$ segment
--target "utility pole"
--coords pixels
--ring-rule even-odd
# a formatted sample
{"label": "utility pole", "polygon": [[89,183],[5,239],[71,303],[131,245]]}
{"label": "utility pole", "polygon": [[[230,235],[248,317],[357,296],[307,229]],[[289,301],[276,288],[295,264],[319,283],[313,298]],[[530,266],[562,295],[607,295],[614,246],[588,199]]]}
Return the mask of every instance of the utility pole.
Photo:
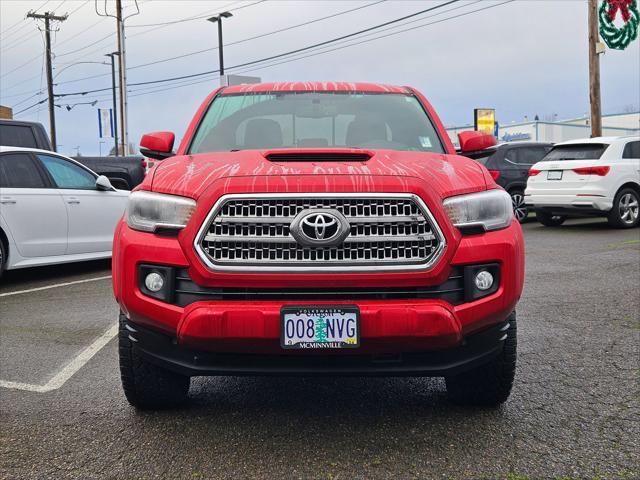
{"label": "utility pole", "polygon": [[49,119],[50,127],[50,134],[53,151],[57,151],[56,130],[55,122],[53,82],[51,55],[50,21],[57,21],[61,22],[67,20],[67,15],[61,16],[57,16],[51,12],[46,12],[43,14],[38,14],[30,11],[27,15],[28,18],[39,19],[44,19],[45,24],[46,62],[47,77],[48,97]]}
{"label": "utility pole", "polygon": [[120,111],[121,147],[120,151],[125,155],[129,154],[128,147],[128,115],[127,92],[126,70],[125,53],[125,42],[124,21],[122,15],[122,5],[121,0],[116,0],[117,39],[119,63]]}
{"label": "utility pole", "polygon": [[589,69],[591,120],[591,137],[600,137],[602,133],[601,98],[600,89],[600,65],[598,53],[599,34],[598,31],[598,11],[597,0],[588,0],[588,20],[589,42]]}
{"label": "utility pole", "polygon": [[115,67],[115,63],[114,56],[119,55],[119,52],[112,52],[112,53],[104,55],[110,57],[111,63],[112,90],[113,110],[113,122],[115,150],[114,151],[115,156],[119,156],[118,131],[117,111],[116,90]]}
{"label": "utility pole", "polygon": [[209,21],[213,23],[218,23],[218,40],[219,62],[219,75],[222,77],[224,74],[224,68],[223,47],[222,24],[222,18],[228,18],[232,16],[231,12],[226,11],[207,19]]}

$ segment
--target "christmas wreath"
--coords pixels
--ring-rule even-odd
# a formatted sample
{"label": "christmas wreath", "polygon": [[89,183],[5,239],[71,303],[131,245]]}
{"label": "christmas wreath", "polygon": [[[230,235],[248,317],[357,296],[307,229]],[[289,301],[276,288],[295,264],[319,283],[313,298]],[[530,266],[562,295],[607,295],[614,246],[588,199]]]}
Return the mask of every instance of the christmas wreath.
{"label": "christmas wreath", "polygon": [[[638,28],[640,21],[640,15],[638,9],[636,0],[603,0],[599,10],[600,30],[600,35],[608,46],[609,48],[623,50],[638,36]],[[614,24],[614,23],[619,10],[625,25],[619,28]]]}

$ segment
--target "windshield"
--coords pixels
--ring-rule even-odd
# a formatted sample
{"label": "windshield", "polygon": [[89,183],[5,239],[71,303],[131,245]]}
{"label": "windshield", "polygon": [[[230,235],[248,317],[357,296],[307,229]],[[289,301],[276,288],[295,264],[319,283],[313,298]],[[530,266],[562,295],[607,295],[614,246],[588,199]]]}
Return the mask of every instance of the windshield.
{"label": "windshield", "polygon": [[541,161],[582,160],[599,159],[602,155],[608,146],[607,144],[597,144],[589,143],[587,144],[578,144],[562,145],[553,147]]}
{"label": "windshield", "polygon": [[249,93],[217,96],[200,122],[188,153],[197,153],[251,149],[294,148],[320,148],[343,147],[391,149],[444,153],[444,148],[429,117],[415,97],[402,94],[380,94],[329,92],[316,93],[275,92],[271,93]]}

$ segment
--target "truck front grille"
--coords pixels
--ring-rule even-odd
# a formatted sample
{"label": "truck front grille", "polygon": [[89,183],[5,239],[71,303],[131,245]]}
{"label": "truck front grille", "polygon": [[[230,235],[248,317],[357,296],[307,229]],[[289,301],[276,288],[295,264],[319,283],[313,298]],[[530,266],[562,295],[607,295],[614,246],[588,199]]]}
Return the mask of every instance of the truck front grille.
{"label": "truck front grille", "polygon": [[[204,262],[213,270],[250,271],[353,271],[426,269],[433,265],[444,249],[444,237],[424,203],[413,194],[261,194],[257,195],[226,195],[219,200],[211,211],[197,236],[195,247]],[[295,218],[305,218],[307,211],[314,222],[318,222],[317,214],[321,214],[321,221],[333,226],[340,222],[344,231],[336,243],[310,245],[293,232],[296,227]],[[305,227],[317,241],[318,232],[314,223]],[[324,233],[324,224],[320,224],[320,234]]]}

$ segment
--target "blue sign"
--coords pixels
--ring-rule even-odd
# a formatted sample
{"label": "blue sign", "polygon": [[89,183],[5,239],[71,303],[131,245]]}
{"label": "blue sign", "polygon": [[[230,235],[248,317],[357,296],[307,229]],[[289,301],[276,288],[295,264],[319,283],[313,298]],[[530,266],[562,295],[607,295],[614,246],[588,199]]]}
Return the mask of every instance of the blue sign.
{"label": "blue sign", "polygon": [[518,132],[514,133],[505,133],[502,137],[502,141],[506,142],[527,140],[531,140],[531,135],[528,133],[522,132]]}
{"label": "blue sign", "polygon": [[99,131],[99,138],[114,138],[113,124],[113,120],[112,109],[98,109]]}

